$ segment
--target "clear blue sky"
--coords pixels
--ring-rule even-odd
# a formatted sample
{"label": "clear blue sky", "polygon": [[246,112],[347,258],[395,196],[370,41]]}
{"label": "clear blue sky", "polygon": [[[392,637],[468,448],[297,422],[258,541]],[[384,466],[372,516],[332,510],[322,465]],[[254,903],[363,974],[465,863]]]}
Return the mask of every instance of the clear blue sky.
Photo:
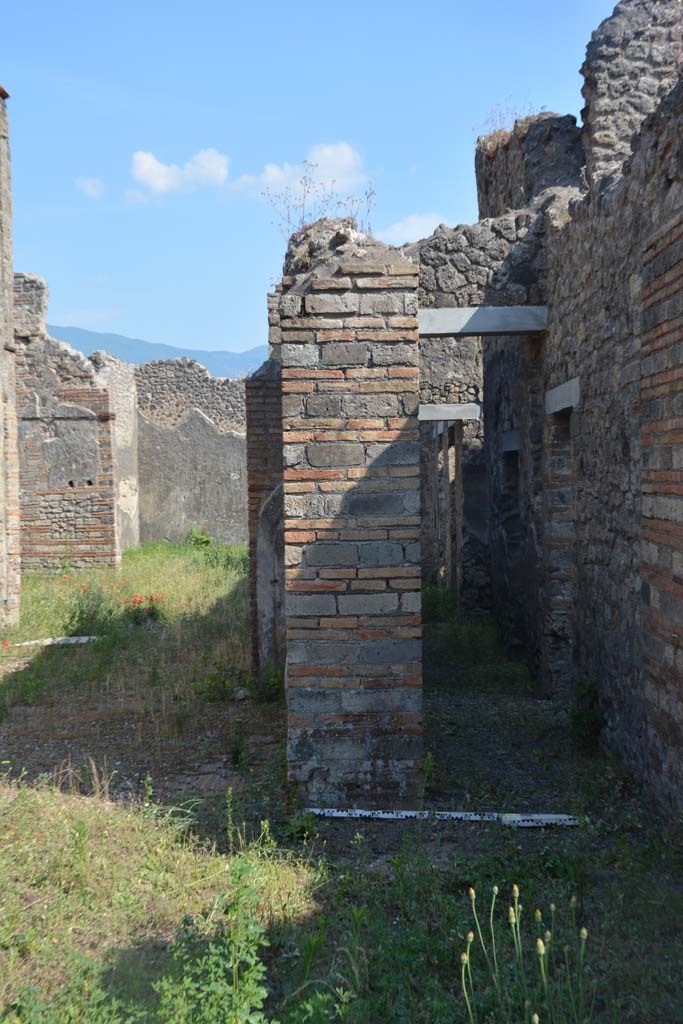
{"label": "clear blue sky", "polygon": [[512,0],[413,2],[402,0],[347,0],[344,4],[236,3],[223,0],[36,0],[6,4],[0,48],[0,82],[8,89],[13,159],[16,269],[40,273],[51,285],[49,322],[115,332],[185,347],[242,350],[266,341],[265,293],[280,273],[284,242],[260,193],[268,181],[277,189],[298,179],[297,164],[313,153],[320,174],[357,193],[369,176],[378,191],[371,227],[396,243],[429,233],[439,219],[451,224],[477,220],[473,157],[475,137],[497,118],[496,107],[527,113],[543,109],[580,114],[580,67],[591,31],[613,9],[613,0]]}

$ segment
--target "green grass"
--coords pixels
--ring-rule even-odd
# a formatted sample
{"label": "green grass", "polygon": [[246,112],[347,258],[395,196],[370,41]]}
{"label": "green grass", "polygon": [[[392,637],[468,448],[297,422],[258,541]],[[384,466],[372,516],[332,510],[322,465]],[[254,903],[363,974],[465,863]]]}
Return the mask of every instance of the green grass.
{"label": "green grass", "polygon": [[[109,734],[129,727],[134,708],[172,735],[182,714],[195,715],[187,741],[199,758],[213,742],[241,780],[239,791],[209,795],[180,791],[173,800],[155,797],[155,779],[137,799],[121,800],[94,752],[87,771],[63,773],[60,786],[17,778],[20,763],[0,777],[0,1020],[18,1024],[233,1024],[244,1021],[289,1024],[528,1024],[534,1010],[543,1024],[683,1022],[681,947],[683,943],[683,833],[680,823],[663,822],[613,759],[571,750],[570,716],[535,698],[525,667],[504,657],[490,625],[443,623],[428,630],[426,709],[438,804],[516,808],[525,796],[540,810],[561,807],[587,816],[578,830],[518,831],[497,825],[323,821],[301,814],[283,782],[281,745],[266,767],[253,766],[250,753],[269,728],[283,731],[281,707],[247,700],[218,742],[213,737],[219,715],[231,713],[235,682],[250,684],[244,553],[200,545],[156,545],[126,554],[122,571],[30,578],[24,590],[24,622],[11,638],[91,631],[106,636],[99,644],[73,650],[39,650],[28,664],[17,663],[15,650],[3,653],[2,703],[10,718],[18,703],[52,711],[55,730],[75,702]],[[494,915],[499,972],[494,980],[479,938],[467,890],[475,887],[483,939],[490,957],[489,904],[494,884],[501,888]],[[553,933],[550,996],[544,990],[537,948],[536,907]],[[515,883],[523,906],[518,952],[507,917]],[[579,981],[580,926],[588,927],[584,970]],[[582,1018],[571,1009],[581,983],[586,993]],[[126,710],[122,723],[108,716],[115,697]],[[164,598],[131,606],[134,594],[163,594]],[[463,992],[461,955],[469,950],[465,981],[471,1016]],[[561,975],[567,945],[570,981]],[[173,763],[178,748],[170,746],[164,757]]]}
{"label": "green grass", "polygon": [[2,649],[4,677],[0,683],[0,715],[16,704],[29,704],[44,700],[65,684],[123,693],[134,680],[137,689],[164,695],[165,703],[177,707],[192,703],[202,694],[221,698],[235,686],[249,682],[250,670],[244,549],[219,546],[201,549],[159,542],[125,553],[121,570],[67,571],[59,575],[29,576],[23,581],[21,625],[5,633],[3,639],[11,644],[24,640],[73,635],[101,636],[97,642],[70,648],[43,647],[29,663],[12,670],[17,658],[28,656],[26,648]]}
{"label": "green grass", "polygon": [[[125,807],[103,798],[87,798],[43,785],[36,786],[0,781],[0,819],[3,835],[0,856],[0,1008],[26,996],[31,987],[41,1000],[65,997],[73,1006],[74,1020],[86,1019],[90,998],[87,986],[104,987],[113,1000],[121,990],[132,994],[143,1010],[155,1004],[152,984],[168,967],[169,946],[185,915],[211,912],[222,893],[231,891],[233,858],[216,855],[209,844],[201,844],[186,834],[188,811],[163,811],[152,806]],[[297,921],[311,912],[317,870],[286,854],[276,854],[254,842],[245,857],[253,869],[259,914],[268,924],[282,920]]]}
{"label": "green grass", "polygon": [[[520,956],[524,963],[527,997],[542,1022],[680,1020],[680,889],[674,882],[681,858],[671,845],[675,832],[653,835],[647,847],[632,840],[600,847],[595,830],[579,837],[537,836],[530,843],[491,828],[477,830],[478,848],[472,849],[473,830],[463,829],[461,847],[440,870],[430,864],[429,827],[412,827],[381,866],[374,864],[366,829],[352,837],[345,856],[326,857],[323,831],[288,849],[265,825],[249,844],[233,835],[233,852],[220,853],[212,842],[193,836],[191,812],[112,803],[105,799],[1,781],[0,803],[3,843],[0,852],[0,1000],[9,1021],[36,1024],[143,1024],[214,1024],[261,1019],[230,1015],[234,968],[238,968],[238,993],[258,1009],[258,991],[265,995],[264,1020],[286,1023],[341,1021],[356,1024],[470,1023],[461,987],[461,954],[470,950],[473,985],[467,987],[479,1021],[528,1021],[523,1012],[524,989],[507,916],[514,882],[521,890]],[[555,937],[553,1016],[547,1012],[536,947],[536,907]],[[494,917],[502,1003],[479,942],[467,889],[474,884],[483,938],[490,957],[489,903],[494,883],[501,887]],[[583,977],[588,1015],[573,1017],[563,967],[567,945],[575,994],[578,984],[579,927],[589,928]],[[669,914],[665,942],[660,933],[659,910],[666,895]],[[248,969],[256,963],[261,967],[254,979]]]}

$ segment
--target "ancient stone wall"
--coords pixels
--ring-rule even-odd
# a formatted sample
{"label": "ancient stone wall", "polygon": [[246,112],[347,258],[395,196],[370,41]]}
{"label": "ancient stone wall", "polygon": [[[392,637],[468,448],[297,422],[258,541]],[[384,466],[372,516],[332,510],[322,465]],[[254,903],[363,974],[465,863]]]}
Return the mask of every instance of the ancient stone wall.
{"label": "ancient stone wall", "polygon": [[0,85],[0,625],[16,624],[19,615],[20,569],[18,466],[15,367],[15,349],[13,329],[13,281],[12,208],[9,133],[6,102],[8,95]]}
{"label": "ancient stone wall", "polygon": [[193,526],[227,543],[244,544],[248,540],[244,381],[211,377],[206,369],[191,359],[154,361],[135,368],[138,402],[138,464],[140,495],[140,541],[145,542],[159,540],[182,541]]}
{"label": "ancient stone wall", "polygon": [[584,81],[583,139],[588,180],[596,184],[605,173],[617,170],[630,153],[632,136],[638,131],[645,116],[655,110],[661,100],[674,85],[683,68],[683,0],[622,0],[593,33],[582,70]]}
{"label": "ancient stone wall", "polygon": [[417,268],[398,253],[356,232],[349,222],[321,222],[290,241],[280,306],[283,399],[288,403],[283,413],[287,640],[288,755],[290,779],[302,788],[307,801],[345,806],[415,806],[420,800],[422,758],[419,509]]}
{"label": "ancient stone wall", "polygon": [[46,283],[34,274],[16,274],[14,280],[15,310],[15,340],[17,347],[17,407],[19,422],[21,545],[22,566],[29,570],[56,569],[67,563],[81,567],[103,564],[117,564],[121,553],[116,531],[112,425],[113,413],[107,387],[97,381],[94,364],[69,346],[48,336],[45,325],[48,294]]}
{"label": "ancient stone wall", "polygon": [[599,195],[594,192],[570,206],[571,221],[549,236],[550,319],[545,356],[545,384],[548,389],[576,377],[580,382],[580,402],[571,417],[571,451],[576,479],[574,645],[579,687],[596,688],[607,718],[609,740],[662,799],[680,807],[683,777],[680,756],[683,722],[680,682],[683,659],[676,638],[683,622],[679,551],[683,520],[680,385],[683,363],[681,283],[683,200],[683,85],[679,85],[644,124],[621,178]]}
{"label": "ancient stone wall", "polygon": [[[527,267],[539,301],[548,303],[549,325],[544,340],[488,339],[484,342],[485,433],[491,495],[491,544],[495,616],[507,641],[525,648],[534,672],[547,691],[580,704],[597,694],[607,719],[607,740],[664,802],[680,807],[683,718],[679,689],[683,660],[676,640],[683,618],[677,536],[682,527],[679,397],[682,315],[680,278],[683,211],[682,85],[661,101],[662,90],[671,83],[681,25],[680,3],[623,3],[593,36],[585,66],[588,123],[584,131],[590,190],[565,180],[549,205],[547,191],[535,200],[538,255]],[[520,161],[493,141],[480,140],[477,166],[483,211],[499,211],[523,191],[518,181],[505,184],[505,171]],[[622,164],[637,129],[632,155]]]}
{"label": "ancient stone wall", "polygon": [[573,116],[550,113],[543,113],[517,120],[511,130],[500,130],[478,139],[475,154],[475,165],[480,219],[499,217],[513,210],[526,209],[545,189],[577,185],[581,180],[584,158],[581,133]]}
{"label": "ancient stone wall", "polygon": [[182,358],[155,361],[135,366],[139,412],[159,425],[170,429],[182,423],[191,409],[198,410],[213,423],[218,432],[243,434],[245,430],[245,397],[243,380],[212,376],[207,369],[193,359]]}
{"label": "ancient stone wall", "polygon": [[[680,809],[682,797],[683,679],[683,421],[683,82],[661,99],[676,62],[679,0],[658,4],[623,1],[594,37],[585,67],[587,174],[574,119],[545,114],[478,146],[477,173],[483,221],[473,227],[439,228],[432,237],[395,253],[355,233],[349,224],[321,222],[291,241],[277,307],[278,356],[270,376],[282,386],[285,469],[285,540],[290,774],[313,802],[372,804],[414,802],[419,768],[419,594],[419,534],[442,564],[450,551],[432,543],[451,507],[450,458],[461,442],[462,508],[462,595],[472,594],[481,608],[491,599],[501,631],[511,646],[525,652],[545,691],[570,703],[597,694],[607,722],[607,740],[664,802]],[[548,305],[548,330],[543,336],[415,341],[415,268],[421,306]],[[475,422],[447,441],[413,419],[418,397],[424,402],[484,402],[484,437]],[[487,491],[466,508],[468,460],[486,467]],[[422,462],[422,519],[410,514],[418,508],[417,458]],[[472,582],[489,564],[494,582]],[[620,146],[636,130],[631,157]]]}

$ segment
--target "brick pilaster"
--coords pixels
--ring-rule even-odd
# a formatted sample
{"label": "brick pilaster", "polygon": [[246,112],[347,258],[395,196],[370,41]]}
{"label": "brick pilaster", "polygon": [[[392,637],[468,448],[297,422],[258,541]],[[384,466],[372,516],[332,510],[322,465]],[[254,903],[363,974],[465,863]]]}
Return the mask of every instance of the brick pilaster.
{"label": "brick pilaster", "polygon": [[282,357],[287,645],[288,752],[290,780],[299,785],[306,800],[315,804],[399,807],[414,806],[419,802],[422,755],[419,478],[417,280],[418,268],[391,250],[373,243],[361,258],[338,251],[332,261],[286,286],[280,301]]}

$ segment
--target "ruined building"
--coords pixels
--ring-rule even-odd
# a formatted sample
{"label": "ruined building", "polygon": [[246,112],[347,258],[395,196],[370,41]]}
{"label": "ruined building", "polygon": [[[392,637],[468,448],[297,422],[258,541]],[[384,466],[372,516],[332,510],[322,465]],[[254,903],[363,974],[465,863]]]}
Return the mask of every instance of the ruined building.
{"label": "ruined building", "polygon": [[243,380],[213,377],[203,366],[190,359],[171,359],[135,366],[137,401],[140,541],[162,540],[183,541],[193,524],[229,544],[245,544],[247,540],[247,507],[245,421],[245,385]]}
{"label": "ruined building", "polygon": [[286,669],[289,775],[312,803],[387,807],[419,803],[421,763],[420,581],[423,577],[456,587],[465,616],[493,613],[507,645],[525,654],[541,690],[572,703],[595,695],[605,716],[607,741],[668,808],[683,807],[683,166],[682,0],[623,0],[590,39],[585,63],[583,127],[566,115],[540,114],[478,141],[475,161],[481,221],[472,226],[440,227],[431,237],[397,251],[355,231],[351,222],[321,221],[290,240],[281,284],[270,299],[270,361],[246,384],[253,639],[261,673],[271,664]]}
{"label": "ruined building", "polygon": [[193,524],[230,543],[246,542],[246,465],[244,431],[244,382],[214,378],[193,360],[166,360],[134,367],[101,351],[88,358],[67,344],[46,334],[48,291],[46,283],[36,275],[17,273],[14,277],[14,336],[17,353],[17,404],[19,420],[21,543],[22,566],[28,571],[60,569],[65,563],[79,567],[118,564],[123,550],[150,540],[182,541]]}
{"label": "ruined building", "polygon": [[[67,562],[74,566],[118,564],[123,545],[137,542],[137,492],[134,411],[134,396],[130,390],[132,367],[120,382],[107,366],[100,375],[95,363],[67,345],[48,336],[45,324],[48,296],[46,283],[36,275],[16,274],[14,327],[17,350],[17,406],[20,436],[21,565],[25,570],[59,569]],[[121,437],[121,426],[127,423],[127,432]]]}

